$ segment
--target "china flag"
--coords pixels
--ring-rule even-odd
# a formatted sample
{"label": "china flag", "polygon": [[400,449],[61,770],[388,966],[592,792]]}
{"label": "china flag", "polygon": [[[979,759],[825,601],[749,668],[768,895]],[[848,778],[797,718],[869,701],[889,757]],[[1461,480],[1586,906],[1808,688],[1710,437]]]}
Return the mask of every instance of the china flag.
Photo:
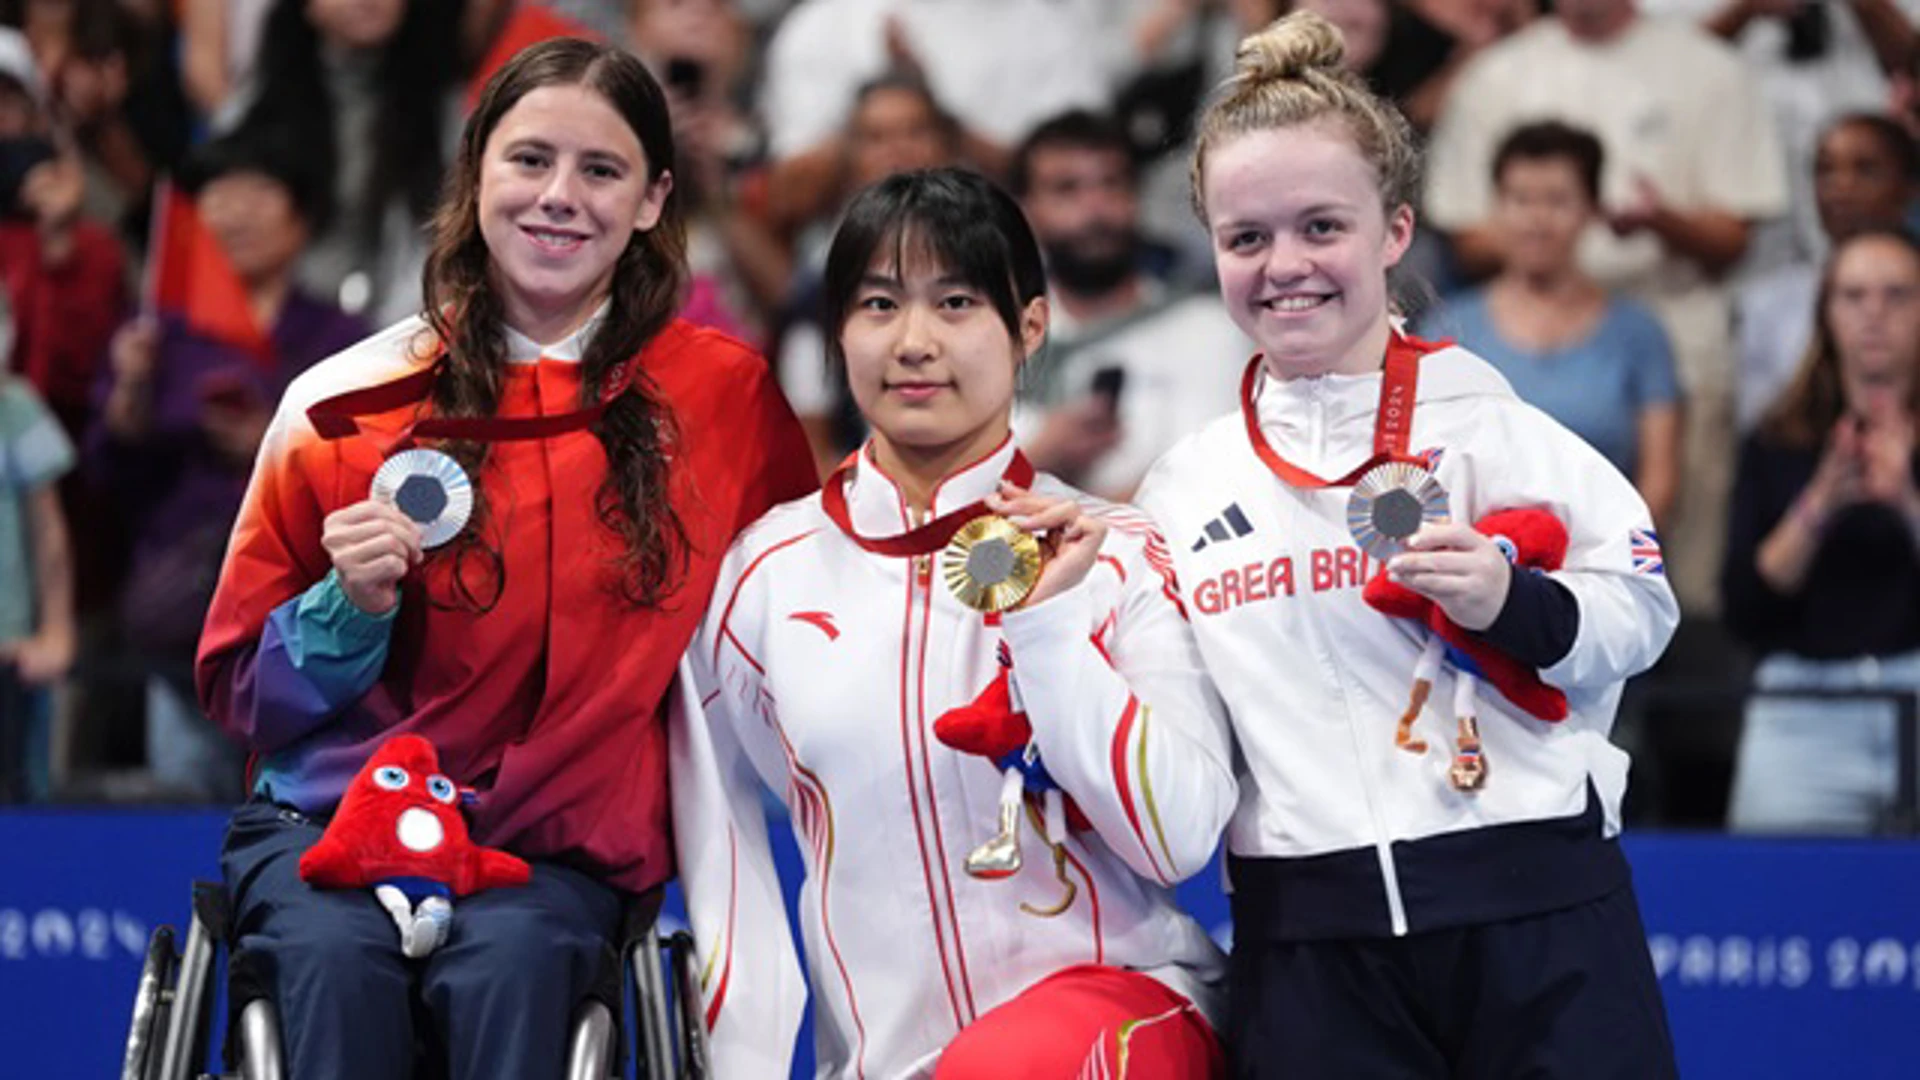
{"label": "china flag", "polygon": [[163,180],[156,194],[152,236],[148,254],[146,300],[151,312],[179,317],[192,332],[243,350],[260,363],[271,364],[272,350],[267,332],[257,322],[247,290],[216,237],[200,218],[192,198]]}
{"label": "china flag", "polygon": [[584,26],[547,8],[523,0],[514,7],[468,84],[465,104],[469,112],[475,107],[488,80],[520,51],[532,45],[555,38],[572,37],[597,40],[599,36]]}

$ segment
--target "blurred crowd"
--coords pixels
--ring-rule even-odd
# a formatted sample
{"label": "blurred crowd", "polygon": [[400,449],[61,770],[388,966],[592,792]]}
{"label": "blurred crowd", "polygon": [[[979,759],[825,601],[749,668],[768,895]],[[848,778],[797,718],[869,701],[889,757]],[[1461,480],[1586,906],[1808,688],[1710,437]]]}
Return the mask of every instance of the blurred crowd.
{"label": "blurred crowd", "polygon": [[[667,89],[676,135],[675,192],[690,207],[692,280],[683,313],[764,351],[826,471],[864,437],[816,318],[825,241],[851,193],[896,170],[964,163],[1002,182],[1021,202],[1045,251],[1055,315],[1050,343],[1024,372],[1015,429],[1036,464],[1100,496],[1126,500],[1156,458],[1204,421],[1234,408],[1250,345],[1232,325],[1211,279],[1210,242],[1190,211],[1189,144],[1202,94],[1230,67],[1233,42],[1293,6],[1285,0],[554,0],[539,9],[505,0],[0,0],[0,799],[226,801],[239,798],[245,764],[194,703],[192,648],[256,449],[279,394],[300,370],[417,308],[425,232],[464,112],[497,54],[535,29],[589,34],[630,46]],[[1890,696],[1920,691],[1920,520],[1914,427],[1920,392],[1920,79],[1913,0],[1299,0],[1343,29],[1349,64],[1400,105],[1427,145],[1419,240],[1401,270],[1399,303],[1413,333],[1467,344],[1636,483],[1660,526],[1661,552],[1688,619],[1664,665],[1634,686],[1617,737],[1637,754],[1632,814],[1649,822],[1870,831],[1889,819],[1898,766]],[[261,341],[211,335],[159,305],[152,242],[169,188],[189,199],[241,281],[232,301]]]}

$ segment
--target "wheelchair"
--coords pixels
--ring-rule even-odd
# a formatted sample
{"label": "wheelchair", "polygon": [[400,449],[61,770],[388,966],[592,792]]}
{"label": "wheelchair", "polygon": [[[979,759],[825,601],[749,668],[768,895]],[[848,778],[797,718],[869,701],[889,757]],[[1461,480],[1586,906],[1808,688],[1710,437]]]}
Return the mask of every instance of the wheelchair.
{"label": "wheelchair", "polygon": [[[183,942],[171,926],[159,926],[152,934],[137,987],[121,1073],[122,1080],[283,1080],[286,1074],[277,1013],[262,981],[231,948],[230,907],[225,885],[215,882],[193,883],[192,916]],[[603,1080],[621,1076],[621,1002],[625,980],[632,979],[639,1036],[631,1042],[639,1056],[639,1076],[645,1080],[707,1080],[711,1075],[691,935],[683,929],[661,938],[655,925],[661,897],[657,890],[628,907],[617,966],[600,994],[591,995],[576,1008],[571,1027],[565,1080]],[[228,1035],[223,1057],[230,1071],[206,1072],[215,999],[212,983],[217,955],[223,950],[228,954]]]}

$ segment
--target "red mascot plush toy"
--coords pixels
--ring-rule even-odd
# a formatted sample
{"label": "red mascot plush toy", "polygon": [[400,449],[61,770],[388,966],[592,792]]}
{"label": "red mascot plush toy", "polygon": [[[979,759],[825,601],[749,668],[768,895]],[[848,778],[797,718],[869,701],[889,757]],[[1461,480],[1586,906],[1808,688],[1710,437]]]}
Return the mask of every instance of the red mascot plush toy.
{"label": "red mascot plush toy", "polygon": [[451,896],[465,896],[489,887],[526,884],[530,878],[530,866],[516,856],[473,844],[458,806],[463,792],[440,771],[435,747],[418,735],[402,734],[383,744],[353,778],[322,838],[299,860],[300,877],[313,886],[327,888],[370,887],[399,928],[404,955],[422,958],[446,940],[452,923]]}
{"label": "red mascot plush toy", "polygon": [[[1477,682],[1487,681],[1514,705],[1539,719],[1558,722],[1569,714],[1565,694],[1541,681],[1534,669],[1511,658],[1448,619],[1439,605],[1380,574],[1367,583],[1362,596],[1370,606],[1390,616],[1410,619],[1425,625],[1432,633],[1418,663],[1410,703],[1396,730],[1396,745],[1414,753],[1425,753],[1428,744],[1414,736],[1411,729],[1426,701],[1443,657],[1456,672],[1454,710],[1458,727],[1455,759],[1448,775],[1455,788],[1464,791],[1478,790],[1485,782],[1488,767],[1480,746],[1474,702]],[[1565,525],[1544,509],[1528,508],[1497,511],[1474,523],[1475,530],[1493,539],[1514,565],[1516,573],[1550,571],[1562,566],[1569,542]]]}

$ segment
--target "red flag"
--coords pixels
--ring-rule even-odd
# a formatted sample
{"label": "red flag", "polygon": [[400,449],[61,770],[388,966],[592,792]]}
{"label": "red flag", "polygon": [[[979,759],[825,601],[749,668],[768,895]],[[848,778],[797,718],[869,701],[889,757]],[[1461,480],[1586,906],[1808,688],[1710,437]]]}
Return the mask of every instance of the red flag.
{"label": "red flag", "polygon": [[575,37],[598,41],[599,36],[584,26],[558,13],[534,3],[521,3],[516,5],[468,84],[465,107],[470,111],[475,107],[488,80],[523,49],[547,40],[563,37]]}
{"label": "red flag", "polygon": [[152,313],[178,315],[193,332],[243,350],[261,364],[272,364],[273,352],[267,331],[257,322],[247,290],[218,240],[200,218],[192,198],[163,180],[156,194],[152,237],[148,254],[145,304]]}

